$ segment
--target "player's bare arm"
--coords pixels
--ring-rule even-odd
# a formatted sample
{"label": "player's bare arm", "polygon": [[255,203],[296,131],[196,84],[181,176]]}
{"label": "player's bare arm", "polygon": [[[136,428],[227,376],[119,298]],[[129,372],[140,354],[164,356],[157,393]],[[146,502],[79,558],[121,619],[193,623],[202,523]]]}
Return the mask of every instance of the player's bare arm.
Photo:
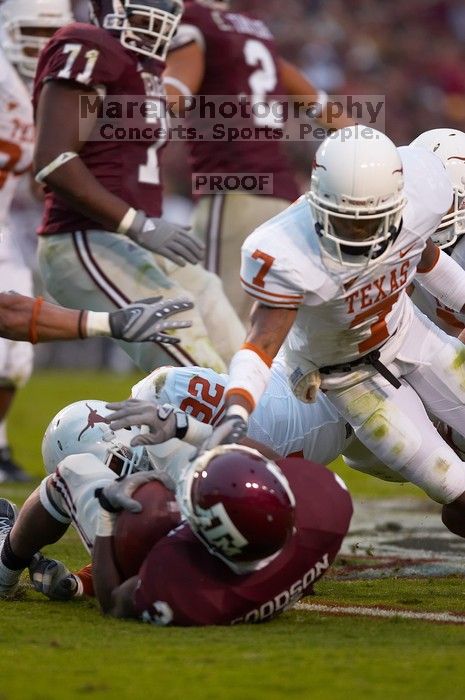
{"label": "player's bare arm", "polygon": [[79,156],[91,133],[96,119],[96,113],[84,120],[80,120],[80,101],[82,97],[96,98],[96,91],[85,89],[76,83],[55,80],[46,82],[41,92],[37,110],[37,138],[33,166],[36,178],[43,182],[84,216],[100,223],[105,230],[125,234],[143,247],[168,258],[182,267],[188,262],[195,265],[203,256],[204,246],[186,231],[185,227],[174,225],[157,218],[148,218],[143,211],[137,211],[126,202],[106,189],[90,171]]}
{"label": "player's bare arm", "polygon": [[95,494],[101,504],[93,552],[92,566],[94,587],[95,593],[103,613],[117,617],[136,617],[132,603],[132,595],[137,584],[137,577],[133,577],[124,581],[119,572],[114,559],[113,550],[113,535],[116,522],[117,514],[123,510],[135,513],[142,511],[142,505],[132,498],[134,491],[143,484],[156,480],[156,474],[148,472],[136,474],[96,490]]}
{"label": "player's bare arm", "polygon": [[[93,90],[87,90],[77,84],[61,81],[49,81],[44,86],[40,96],[37,113],[37,138],[34,157],[34,169],[36,176],[42,172],[62,154],[69,153],[79,154],[91,132],[97,117],[96,113],[85,120],[79,120],[81,98],[87,97],[94,100],[97,93]],[[81,160],[78,155],[41,178],[43,182],[65,199],[72,207],[93,220],[99,221],[106,230],[117,231],[119,225],[129,208],[129,205],[103,187]]]}
{"label": "player's bare arm", "polygon": [[92,576],[95,594],[103,614],[109,615],[113,617],[124,618],[136,617],[132,603],[132,596],[137,584],[137,576],[133,577],[123,582],[114,562],[112,536],[101,536],[97,535],[93,549],[92,568]]}
{"label": "player's bare arm", "polygon": [[[0,298],[0,336],[11,340],[26,341],[30,340],[31,323],[33,319],[34,306],[38,303],[35,299],[17,294],[1,293]],[[79,337],[78,327],[80,312],[75,310],[65,309],[43,301],[41,307],[39,317],[36,322],[37,341],[62,340],[74,339]]]}
{"label": "player's bare arm", "polygon": [[135,302],[127,307],[111,313],[105,312],[77,311],[46,302],[40,297],[36,299],[13,293],[0,293],[0,337],[35,343],[59,340],[83,339],[96,336],[107,336],[132,342],[153,341],[171,344],[179,342],[178,338],[167,332],[189,327],[191,322],[170,320],[169,317],[192,308],[192,303],[186,299],[162,300],[161,297]]}
{"label": "player's bare arm", "polygon": [[249,415],[253,412],[269,381],[271,364],[295,321],[297,309],[274,308],[256,302],[251,314],[250,328],[243,346],[234,356],[231,362],[226,390],[225,406],[226,410],[224,418],[214,429],[211,437],[205,441],[203,449],[212,449],[220,444],[238,443],[245,437]]}
{"label": "player's bare arm", "polygon": [[168,54],[165,70],[163,76],[164,85],[170,106],[174,111],[178,112],[180,107],[180,98],[184,96],[197,94],[203,81],[205,69],[205,56],[204,52],[197,42],[192,42],[191,44],[172,51]]}
{"label": "player's bare arm", "polygon": [[430,239],[428,239],[417,269],[417,280],[423,286],[446,306],[461,313],[465,313],[465,270]]}
{"label": "player's bare arm", "polygon": [[226,401],[227,408],[234,404],[242,405],[249,413],[253,411],[259,398],[258,394],[253,397],[240,388],[234,389],[233,367],[240,353],[247,349],[252,350],[260,360],[260,358],[270,365],[282,345],[294,322],[297,313],[297,309],[289,309],[275,308],[256,303],[253,308],[251,315],[250,326],[243,349],[237,353],[231,364],[231,373]]}
{"label": "player's bare arm", "polygon": [[317,118],[320,123],[327,128],[338,129],[347,126],[353,125],[354,121],[346,115],[338,117],[330,116],[330,109],[331,103],[328,103],[326,94],[322,93],[291,63],[280,57],[278,65],[282,81],[286,89],[287,94],[296,98],[303,97],[321,101],[324,103],[321,115]]}

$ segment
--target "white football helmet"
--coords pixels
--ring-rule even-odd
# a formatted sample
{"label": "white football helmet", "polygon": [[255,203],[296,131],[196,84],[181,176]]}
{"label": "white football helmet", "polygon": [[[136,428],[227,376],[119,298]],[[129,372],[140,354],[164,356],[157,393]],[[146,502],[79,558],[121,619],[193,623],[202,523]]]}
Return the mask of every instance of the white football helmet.
{"label": "white football helmet", "polygon": [[427,131],[419,135],[410,145],[416,147],[423,147],[435,153],[442,161],[451,180],[454,192],[454,198],[452,209],[443,217],[437,230],[431,238],[439,247],[444,249],[454,244],[459,236],[465,234],[465,133],[454,129],[439,128]]}
{"label": "white football helmet", "polygon": [[0,29],[1,45],[8,58],[17,68],[22,75],[27,78],[34,78],[40,52],[45,47],[53,33],[63,26],[74,21],[70,0],[17,0],[4,0],[0,5]]}
{"label": "white football helmet", "polygon": [[94,18],[105,29],[119,33],[121,42],[124,47],[135,52],[154,59],[165,61],[171,41],[178,27],[184,8],[183,0],[112,0],[113,12],[106,12],[106,4],[100,0],[93,0]]}
{"label": "white football helmet", "polygon": [[130,448],[130,442],[140,431],[135,427],[113,431],[107,421],[107,416],[113,412],[106,408],[104,401],[96,400],[74,402],[61,410],[51,421],[45,432],[42,444],[42,454],[47,474],[53,473],[64,458],[73,454],[92,453],[109,467],[115,457],[119,462],[111,464],[112,468],[123,476],[137,471],[146,471],[152,469],[144,448]]}
{"label": "white football helmet", "polygon": [[359,125],[339,130],[328,136],[318,150],[313,163],[310,190],[306,195],[311,208],[322,249],[331,258],[347,266],[364,267],[377,260],[384,253],[395,238],[399,230],[406,199],[403,193],[404,180],[402,163],[394,143],[382,133],[374,129]]}

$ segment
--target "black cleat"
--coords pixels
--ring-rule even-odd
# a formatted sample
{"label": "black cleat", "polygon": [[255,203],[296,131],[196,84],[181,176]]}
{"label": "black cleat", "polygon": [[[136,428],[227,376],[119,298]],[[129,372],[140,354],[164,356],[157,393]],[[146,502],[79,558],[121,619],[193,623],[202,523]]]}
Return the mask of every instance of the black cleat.
{"label": "black cleat", "polygon": [[[0,498],[0,550],[2,549],[4,541],[16,521],[17,515],[17,509],[15,505],[6,499]],[[9,598],[13,597],[18,588],[21,572],[8,571],[2,564],[2,569],[0,579],[0,599]]]}
{"label": "black cleat", "polygon": [[0,483],[9,482],[18,482],[23,483],[30,482],[32,479],[20,466],[13,461],[11,451],[9,447],[0,448]]}
{"label": "black cleat", "polygon": [[17,517],[17,510],[16,505],[12,503],[6,499],[0,497],[0,544],[4,541],[8,533],[13,526]]}

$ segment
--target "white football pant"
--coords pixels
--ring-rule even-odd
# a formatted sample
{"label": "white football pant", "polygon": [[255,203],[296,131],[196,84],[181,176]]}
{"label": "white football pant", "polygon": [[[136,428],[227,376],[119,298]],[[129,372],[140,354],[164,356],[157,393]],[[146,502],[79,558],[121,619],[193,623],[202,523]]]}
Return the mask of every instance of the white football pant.
{"label": "white football pant", "polygon": [[188,365],[195,364],[214,368],[221,372],[243,342],[245,331],[223,292],[220,280],[199,265],[188,265],[180,270],[174,264],[167,277],[152,253],[134,243],[125,236],[103,231],[78,232],[39,237],[39,265],[47,290],[56,301],[71,308],[86,308],[96,311],[111,311],[132,301],[161,295],[166,298],[189,297],[196,305],[195,309],[178,314],[180,320],[192,320],[192,327],[176,332],[182,342],[178,346],[153,343],[131,344],[117,341],[142,370],[150,371],[161,365]]}
{"label": "white football pant", "polygon": [[[391,372],[401,380],[402,387],[397,389],[379,374],[346,389],[328,391],[326,396],[352,426],[356,436],[374,455],[402,480],[412,482],[421,488],[434,500],[444,504],[454,502],[465,490],[465,465],[439,434],[426,411],[453,428],[461,435],[465,435],[465,347],[459,340],[444,333],[420,312],[416,310],[411,327],[394,362],[388,366]],[[380,467],[370,455],[352,454],[349,448],[349,465],[380,477],[376,472]]]}

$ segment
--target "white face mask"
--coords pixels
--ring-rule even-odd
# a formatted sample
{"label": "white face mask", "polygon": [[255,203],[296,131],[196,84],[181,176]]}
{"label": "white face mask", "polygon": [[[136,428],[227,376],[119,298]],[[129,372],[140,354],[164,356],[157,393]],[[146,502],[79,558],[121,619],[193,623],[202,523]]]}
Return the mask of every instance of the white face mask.
{"label": "white face mask", "polygon": [[182,15],[183,7],[183,0],[160,0],[158,7],[128,0],[117,0],[114,4],[115,12],[105,16],[103,25],[105,29],[119,33],[122,45],[127,49],[156,60],[165,61],[171,41],[177,29]]}

